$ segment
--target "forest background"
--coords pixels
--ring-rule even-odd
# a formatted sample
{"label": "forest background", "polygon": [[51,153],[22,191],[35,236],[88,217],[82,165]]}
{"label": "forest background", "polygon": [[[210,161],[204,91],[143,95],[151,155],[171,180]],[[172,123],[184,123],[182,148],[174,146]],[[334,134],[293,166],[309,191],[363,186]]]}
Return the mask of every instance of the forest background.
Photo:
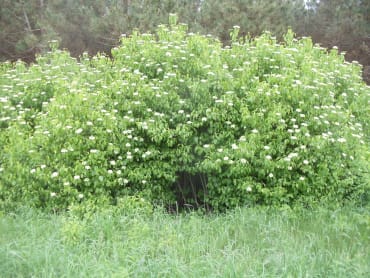
{"label": "forest background", "polygon": [[366,0],[206,0],[0,0],[0,61],[21,59],[27,62],[33,62],[36,54],[48,51],[49,40],[58,40],[61,48],[67,49],[73,57],[78,57],[84,52],[94,55],[98,52],[103,52],[109,55],[112,48],[118,45],[122,34],[129,34],[135,27],[142,32],[152,32],[159,24],[167,22],[169,13],[177,13],[181,22],[188,24],[190,32],[212,35],[219,38],[225,45],[229,44],[229,32],[235,24],[240,26],[240,35],[254,37],[267,30],[279,39],[291,27],[298,37],[311,36],[314,42],[328,48],[336,47],[345,52],[347,61],[357,61],[363,65],[363,78],[370,85],[370,1]]}

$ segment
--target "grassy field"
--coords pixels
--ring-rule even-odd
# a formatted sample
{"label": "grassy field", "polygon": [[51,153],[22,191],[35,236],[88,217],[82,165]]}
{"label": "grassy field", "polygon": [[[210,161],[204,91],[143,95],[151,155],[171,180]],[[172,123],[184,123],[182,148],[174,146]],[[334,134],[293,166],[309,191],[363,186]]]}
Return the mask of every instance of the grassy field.
{"label": "grassy field", "polygon": [[218,215],[202,215],[195,213],[172,215],[157,211],[152,215],[113,215],[108,211],[96,214],[86,219],[79,219],[68,214],[58,215],[46,214],[31,210],[23,210],[13,215],[0,215],[0,277],[175,277],[369,277],[370,269],[370,215],[368,209],[345,208],[334,210],[322,209],[293,211],[261,208],[245,208]]}

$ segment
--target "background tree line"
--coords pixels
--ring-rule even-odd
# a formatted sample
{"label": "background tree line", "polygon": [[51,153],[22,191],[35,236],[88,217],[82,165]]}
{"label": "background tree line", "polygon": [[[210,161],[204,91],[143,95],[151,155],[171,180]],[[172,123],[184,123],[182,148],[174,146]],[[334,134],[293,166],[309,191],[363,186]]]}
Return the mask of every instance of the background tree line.
{"label": "background tree line", "polygon": [[48,49],[48,41],[56,39],[60,42],[60,46],[69,50],[73,56],[78,57],[82,52],[87,51],[91,54],[102,52],[109,53],[111,48],[119,44],[120,35],[129,33],[133,28],[137,28],[143,32],[151,31],[159,24],[167,22],[169,13],[177,13],[181,22],[188,23],[190,32],[208,33],[218,37],[227,45],[229,38],[229,32],[233,25],[239,25],[241,29],[241,34],[253,37],[260,34],[265,30],[269,30],[279,38],[291,27],[298,36],[311,36],[314,41],[326,47],[338,46],[340,51],[345,51],[347,60],[358,60],[364,67],[364,78],[370,84],[370,1],[366,0],[256,0],[0,0],[0,60],[13,60],[22,59],[28,62],[33,60],[36,53],[40,53]]}

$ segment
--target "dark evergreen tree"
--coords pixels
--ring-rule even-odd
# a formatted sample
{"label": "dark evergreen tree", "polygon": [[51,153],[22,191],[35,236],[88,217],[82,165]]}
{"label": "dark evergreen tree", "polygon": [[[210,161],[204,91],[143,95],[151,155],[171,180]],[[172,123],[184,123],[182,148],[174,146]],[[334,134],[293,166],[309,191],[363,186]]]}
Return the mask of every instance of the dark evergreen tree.
{"label": "dark evergreen tree", "polygon": [[32,61],[35,55],[48,49],[48,41],[55,39],[60,40],[60,46],[69,50],[76,57],[87,51],[91,54],[98,52],[104,52],[109,53],[111,48],[119,44],[120,34],[125,34],[136,28],[143,32],[151,32],[160,24],[166,23],[169,13],[178,13],[179,21],[188,24],[190,32],[209,33],[221,39],[227,45],[230,39],[229,34],[234,25],[240,25],[240,35],[253,37],[260,34],[266,30],[271,31],[279,40],[289,27],[300,36],[312,36],[314,41],[326,47],[338,46],[341,51],[347,51],[347,60],[357,60],[364,65],[364,72],[369,74],[368,78],[370,82],[370,1],[366,0],[249,0],[1,0],[0,9],[0,60],[11,60],[22,59],[26,61]]}

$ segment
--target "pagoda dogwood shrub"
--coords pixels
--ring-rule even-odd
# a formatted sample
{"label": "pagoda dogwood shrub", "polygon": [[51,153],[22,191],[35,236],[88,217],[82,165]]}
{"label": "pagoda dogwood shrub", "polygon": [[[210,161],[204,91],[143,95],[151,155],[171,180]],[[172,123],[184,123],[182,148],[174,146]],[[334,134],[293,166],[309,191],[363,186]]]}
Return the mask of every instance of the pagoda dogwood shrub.
{"label": "pagoda dogwood shrub", "polygon": [[314,45],[308,37],[297,41],[289,30],[283,43],[279,43],[268,32],[256,39],[238,38],[238,26],[231,31],[232,45],[225,48],[215,37],[186,33],[186,25],[177,25],[173,16],[169,26],[159,26],[156,34],[141,34],[135,32],[129,37],[123,36],[121,45],[112,51],[113,59],[100,55],[90,58],[84,54],[78,61],[54,45],[47,55],[38,57],[36,65],[27,66],[21,63],[1,65],[0,90],[0,200],[2,208],[24,204],[39,207],[62,209],[87,201],[91,202],[116,204],[130,195],[155,203],[200,206],[220,210],[237,206],[259,204],[275,205],[324,201],[339,203],[349,200],[362,198],[369,187],[369,89],[360,78],[361,66],[344,62],[344,56],[335,49],[329,51]]}

